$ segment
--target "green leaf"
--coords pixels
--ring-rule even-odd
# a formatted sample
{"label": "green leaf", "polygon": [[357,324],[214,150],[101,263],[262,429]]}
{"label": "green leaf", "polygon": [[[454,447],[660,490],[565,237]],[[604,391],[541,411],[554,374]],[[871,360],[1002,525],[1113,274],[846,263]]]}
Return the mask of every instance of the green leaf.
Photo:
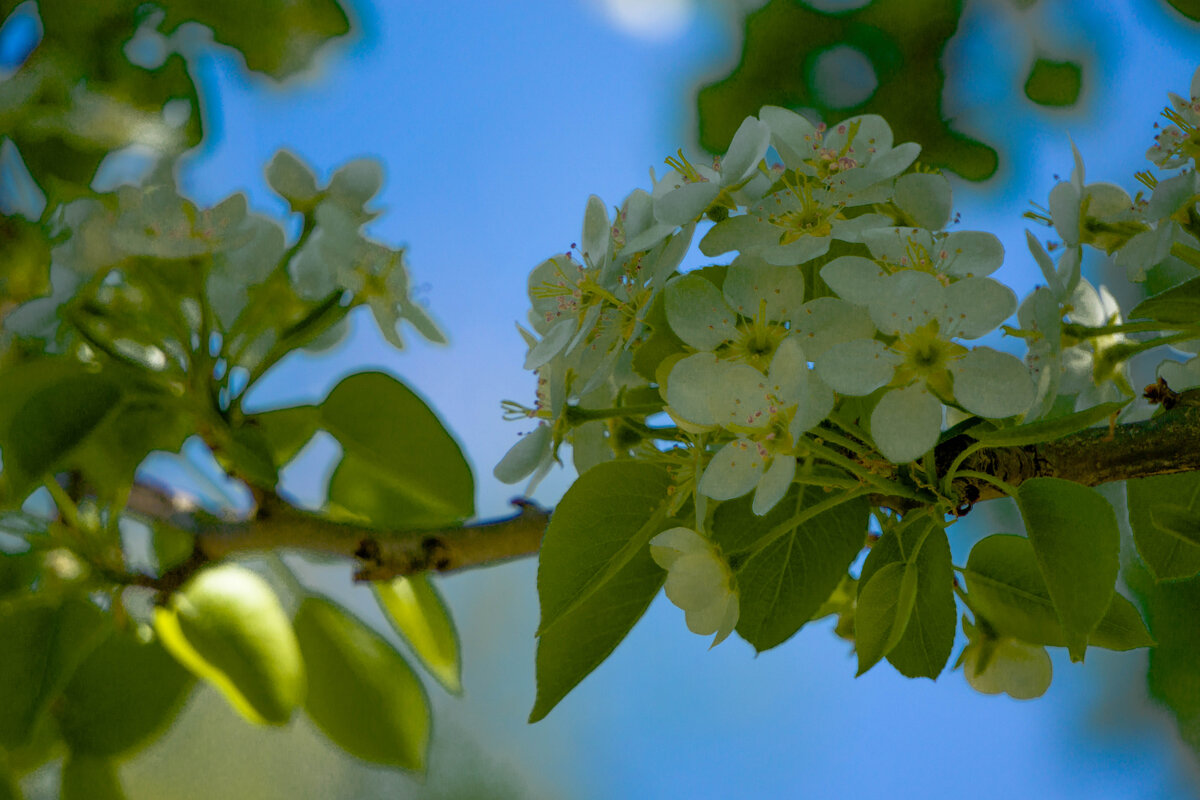
{"label": "green leaf", "polygon": [[[872,548],[860,576],[860,614],[862,605],[862,592],[888,564],[898,563],[904,565],[892,620],[883,643],[882,653],[905,677],[928,677],[936,680],[948,660],[956,630],[956,609],[953,594],[953,577],[949,545],[944,529],[929,517],[916,517],[881,537]],[[863,667],[864,661],[860,654],[860,673],[878,661],[873,652],[868,652],[875,660]],[[870,602],[878,602],[878,588]],[[871,631],[874,620],[867,624]]]}
{"label": "green leaf", "polygon": [[1017,500],[1037,562],[1061,624],[1072,661],[1083,660],[1089,636],[1103,618],[1112,602],[1119,565],[1120,536],[1114,511],[1106,499],[1094,490],[1072,482],[1055,478],[1033,478],[1018,487]]}
{"label": "green leaf", "polygon": [[445,602],[427,575],[419,574],[409,577],[398,577],[389,582],[372,582],[372,588],[382,610],[397,632],[409,645],[431,674],[451,693],[461,694],[461,666],[457,631]]}
{"label": "green leaf", "polygon": [[430,730],[430,711],[422,684],[400,654],[383,639],[341,608],[321,598],[309,597],[303,601],[293,620],[306,666],[309,685],[304,708],[315,723],[334,743],[354,756],[369,762],[415,770],[424,769]]}
{"label": "green leaf", "polygon": [[1200,21],[1200,0],[1167,0],[1168,3],[1180,13],[1194,21]]}
{"label": "green leaf", "polygon": [[536,662],[537,696],[529,721],[541,720],[564,696],[612,652],[644,612],[667,576],[653,561],[645,542],[663,529],[670,477],[664,467],[631,461],[615,461],[599,464],[580,477],[565,494],[550,521],[539,557],[538,586],[541,614]]}
{"label": "green leaf", "polygon": [[[1066,639],[1030,541],[1026,538],[1009,534],[995,534],[981,540],[973,547],[964,572],[971,605],[998,633],[1037,645],[1066,646]],[[1114,593],[1106,613],[1088,639],[1089,645],[1122,651],[1155,644],[1136,609],[1122,594]]]}
{"label": "green leaf", "polygon": [[10,553],[4,552],[0,559],[0,599],[12,594],[28,592],[41,571],[42,563],[41,554],[34,551],[27,551],[22,553]]}
{"label": "green leaf", "polygon": [[3,760],[0,760],[0,800],[22,800],[23,796],[15,774],[13,772]]}
{"label": "green leaf", "polygon": [[4,643],[5,656],[0,661],[0,746],[13,749],[28,741],[42,715],[67,683],[78,666],[103,637],[106,630],[106,615],[87,599],[69,597],[60,605],[51,605],[44,597],[23,599],[0,606],[0,642]]}
{"label": "green leaf", "polygon": [[114,631],[78,668],[64,692],[59,721],[63,737],[74,753],[102,756],[117,756],[142,747],[166,729],[180,710],[194,683],[194,678],[155,640],[144,641],[132,632]]}
{"label": "green leaf", "polygon": [[265,73],[278,80],[282,80],[309,66],[317,49],[330,39],[344,35],[350,31],[349,20],[337,0],[264,0],[250,4],[229,0],[177,0],[164,8],[167,15],[161,26],[162,32],[169,34],[181,23],[193,20],[212,28],[215,40],[241,51],[250,70]]}
{"label": "green leaf", "polygon": [[1077,62],[1067,61],[1056,61],[1044,58],[1037,58],[1031,68],[1024,86],[1025,95],[1035,103],[1045,106],[1062,107],[1074,105],[1078,99],[1082,82],[1082,68]]}
{"label": "green leaf", "polygon": [[969,435],[987,446],[1020,446],[1052,441],[1090,427],[1121,411],[1131,400],[1124,400],[1105,403],[1063,416],[995,430],[987,430],[987,425],[978,425],[969,430]]}
{"label": "green leaf", "polygon": [[907,626],[908,617],[902,613],[899,600],[907,569],[905,562],[895,561],[882,566],[860,590],[855,620],[856,649],[858,658],[858,675],[862,675],[884,657],[893,638],[893,629],[898,626]]}
{"label": "green leaf", "polygon": [[265,441],[276,466],[281,467],[289,463],[311,439],[320,426],[320,412],[317,407],[306,405],[268,411],[247,416],[245,426],[257,428]]}
{"label": "green leaf", "polygon": [[122,787],[114,762],[106,758],[83,754],[72,753],[66,760],[62,770],[60,796],[61,800],[123,800],[127,797]]}
{"label": "green leaf", "polygon": [[[1185,521],[1166,519],[1186,511],[1194,518],[1200,514],[1200,473],[1190,472],[1133,480],[1126,482],[1129,522],[1138,551],[1157,580],[1188,578],[1200,572],[1200,544],[1194,536],[1194,524],[1177,527],[1162,522]],[[1174,514],[1170,511],[1163,510],[1170,506],[1175,506]]]}
{"label": "green leaf", "polygon": [[142,391],[126,383],[123,399],[61,466],[78,467],[104,500],[110,501],[121,496],[132,483],[137,469],[151,451],[177,452],[187,438],[195,432],[194,417],[174,396],[165,391]]}
{"label": "green leaf", "polygon": [[[849,566],[865,544],[868,508],[865,499],[859,498],[826,511],[793,528],[768,546],[753,554],[736,568],[740,609],[737,632],[760,652],[776,646],[787,640],[815,615],[846,575]],[[751,513],[752,498],[748,496],[720,504],[712,520],[712,538],[727,555],[749,546],[808,506],[818,502],[825,497],[820,487],[794,487],[765,517]]]}
{"label": "green leaf", "polygon": [[241,715],[255,724],[286,725],[303,696],[305,679],[303,663],[292,625],[271,586],[262,577],[236,564],[226,563],[200,571],[172,596],[168,605],[154,608],[154,626],[164,647],[186,668],[218,689]]}
{"label": "green leaf", "polygon": [[459,446],[434,413],[418,396],[393,377],[373,371],[349,376],[336,386],[320,407],[321,425],[342,443],[346,456],[337,470],[349,472],[331,479],[330,500],[365,514],[372,513],[371,521],[382,526],[428,527],[456,523],[474,514],[474,485],[471,471]]}
{"label": "green leaf", "polygon": [[5,388],[0,403],[0,448],[4,455],[3,468],[11,501],[20,501],[59,462],[91,435],[120,401],[122,392],[119,384],[105,373],[92,371],[73,359],[63,357],[42,359],[24,363],[0,373],[0,384]]}
{"label": "green leaf", "polygon": [[1170,324],[1191,324],[1200,318],[1200,278],[1194,278],[1145,300],[1134,307],[1129,314],[1129,319],[1147,319]]}
{"label": "green leaf", "polygon": [[[793,0],[771,0],[745,16],[742,52],[735,67],[726,76],[699,89],[696,102],[700,146],[713,153],[725,152],[742,121],[765,105],[812,109],[830,123],[844,118],[849,113],[881,113],[893,126],[896,141],[916,141],[922,145],[921,162],[951,169],[969,180],[984,180],[997,170],[997,154],[989,145],[955,131],[941,108],[945,74],[941,52],[958,28],[963,6],[962,0],[913,0],[903,3],[860,3],[853,9],[844,4],[825,10]],[[836,59],[822,59],[823,53],[848,47],[866,56],[877,83],[875,90],[850,111],[834,102],[837,93],[824,92],[818,87],[847,86],[846,77],[836,72]]]}
{"label": "green leaf", "polygon": [[1127,576],[1130,585],[1142,596],[1150,630],[1158,644],[1149,653],[1148,683],[1151,695],[1170,709],[1176,718],[1181,736],[1194,753],[1200,753],[1200,618],[1196,613],[1200,605],[1200,577],[1177,581],[1155,582],[1146,570],[1134,569]]}

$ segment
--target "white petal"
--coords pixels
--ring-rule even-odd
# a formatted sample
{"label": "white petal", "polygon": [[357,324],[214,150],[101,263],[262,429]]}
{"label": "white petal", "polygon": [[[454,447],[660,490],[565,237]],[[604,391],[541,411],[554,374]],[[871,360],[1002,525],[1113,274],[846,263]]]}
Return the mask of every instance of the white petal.
{"label": "white petal", "polygon": [[717,381],[711,384],[709,390],[712,395],[711,404],[719,424],[729,428],[762,428],[770,423],[772,402],[770,398],[772,390],[766,377],[755,368],[745,364],[736,364],[721,362],[722,371]]}
{"label": "white petal", "polygon": [[780,455],[775,457],[759,481],[753,498],[752,509],[754,514],[761,516],[769,512],[787,493],[795,474],[796,460],[793,456]]}
{"label": "white petal", "polygon": [[814,372],[810,376],[807,382],[807,397],[801,399],[798,404],[797,409],[789,425],[789,433],[794,443],[798,442],[801,435],[818,424],[827,417],[834,407],[835,399],[833,392],[827,384]]}
{"label": "white petal", "polygon": [[732,140],[729,150],[721,160],[721,183],[726,186],[739,183],[748,177],[757,169],[759,162],[763,159],[770,144],[771,131],[767,124],[752,117],[747,117],[739,127]]}
{"label": "white petal", "polygon": [[678,558],[684,555],[707,551],[711,545],[700,534],[688,528],[680,527],[675,527],[662,532],[653,537],[649,542],[651,555],[654,561],[661,567],[669,570]]}
{"label": "white petal", "polygon": [[531,474],[548,455],[551,444],[551,427],[541,423],[535,430],[524,436],[509,450],[493,470],[493,475],[503,483],[511,484],[518,482],[526,476]]}
{"label": "white petal", "polygon": [[606,207],[601,199],[595,195],[591,195],[587,201],[583,223],[581,245],[581,250],[584,261],[590,266],[598,268],[603,266],[607,255],[611,229]]}
{"label": "white petal", "polygon": [[936,445],[942,423],[942,405],[922,384],[918,383],[904,388],[891,391],[883,396],[871,416],[871,433],[880,452],[893,463],[900,464],[916,459]]}
{"label": "white petal", "polygon": [[528,352],[524,365],[525,370],[534,370],[548,362],[565,348],[575,332],[578,320],[573,317],[569,317],[560,320],[547,332],[543,339]]}
{"label": "white petal", "polygon": [[[767,247],[756,251],[769,264],[781,266],[799,265],[825,254],[829,249],[832,236],[806,236],[787,245]],[[776,233],[780,232],[779,228],[771,226]]]}
{"label": "white petal", "polygon": [[781,342],[772,358],[767,378],[767,388],[769,393],[784,404],[790,404],[807,393],[807,383],[809,376],[808,360],[797,335],[791,334]]}
{"label": "white petal", "polygon": [[1004,248],[999,239],[991,233],[976,231],[960,231],[951,233],[937,245],[938,252],[934,254],[939,260],[942,252],[946,253],[945,264],[941,269],[948,274],[958,276],[986,276],[998,269],[1003,264]]}
{"label": "white petal", "polygon": [[833,260],[820,270],[821,277],[838,296],[847,301],[863,306],[868,306],[883,293],[886,283],[887,273],[873,261],[859,256],[843,256]]}
{"label": "white petal", "polygon": [[815,126],[804,117],[787,109],[773,106],[766,106],[761,109],[758,117],[770,127],[773,145],[787,166],[794,169],[802,164],[804,160],[811,157],[815,140]]}
{"label": "white petal", "polygon": [[1009,288],[991,278],[973,277],[963,279],[952,284],[944,289],[945,308],[941,328],[944,335],[972,339],[982,336],[996,328],[1017,309],[1016,294]]}
{"label": "white petal", "polygon": [[758,314],[761,301],[765,301],[766,320],[771,321],[789,321],[793,314],[799,310],[804,301],[804,276],[800,269],[794,266],[773,266],[764,264],[758,267],[750,267],[734,265],[728,268],[723,286],[724,297],[731,307],[744,317],[753,318]]}
{"label": "white petal", "polygon": [[[665,586],[666,595],[676,605],[682,609],[687,610],[704,608],[722,597],[722,587],[727,581],[727,573],[713,553],[707,551],[683,555],[676,559],[669,570]],[[715,629],[715,623],[713,628],[703,633],[712,633]]]}
{"label": "white petal", "polygon": [[916,270],[908,269],[893,274],[887,279],[884,292],[870,307],[871,318],[881,332],[904,335],[911,332],[933,319],[941,317],[946,307],[945,289],[932,274]]}
{"label": "white petal", "polygon": [[739,617],[739,599],[736,593],[731,592],[725,600],[724,611],[714,639],[710,648],[719,644],[727,638],[734,630]]}
{"label": "white petal", "polygon": [[1052,679],[1052,663],[1045,647],[1024,642],[1008,637],[1003,637],[995,642],[983,672],[979,672],[979,664],[984,652],[979,644],[968,645],[964,652],[963,661],[964,677],[975,690],[985,694],[995,694],[1006,693],[1015,699],[1025,700],[1042,696],[1049,687]]}
{"label": "white petal", "polygon": [[656,219],[671,226],[686,224],[698,220],[721,191],[718,183],[706,181],[686,184],[661,196],[655,200],[654,211]]}
{"label": "white petal", "polygon": [[765,458],[755,443],[745,439],[738,439],[727,444],[716,453],[701,477],[698,486],[700,492],[714,500],[727,500],[744,495],[756,486],[765,469]]}
{"label": "white petal", "polygon": [[1066,245],[1073,246],[1079,243],[1080,229],[1080,192],[1078,188],[1067,182],[1060,182],[1051,191],[1048,204],[1055,229]]}
{"label": "white petal", "polygon": [[858,396],[869,394],[884,385],[892,379],[895,369],[903,359],[887,348],[883,343],[870,339],[861,339],[835,345],[825,352],[816,362],[816,372],[832,389],[843,394]]}
{"label": "white petal", "polygon": [[976,347],[951,365],[951,370],[954,375],[954,387],[955,397],[962,406],[973,413],[986,418],[1001,418],[1019,414],[1027,410],[1035,398],[1036,390],[1027,367],[1015,356],[985,347]]}
{"label": "white petal", "polygon": [[949,182],[943,175],[928,173],[912,173],[896,178],[894,190],[894,201],[917,225],[930,230],[939,230],[948,223],[951,213],[951,192]]}
{"label": "white petal", "polygon": [[875,326],[865,308],[833,297],[822,297],[808,302],[802,306],[798,314],[793,315],[791,329],[794,336],[799,336],[806,355],[811,360],[816,360],[833,345],[848,341],[871,338],[875,332]]}
{"label": "white petal", "polygon": [[736,336],[736,314],[728,305],[719,289],[703,277],[690,273],[668,283],[665,290],[665,310],[670,327],[681,340],[698,350],[712,350],[727,340]]}
{"label": "white petal", "polygon": [[667,379],[666,399],[671,409],[684,419],[696,425],[714,425],[719,422],[713,403],[714,387],[721,386],[720,381],[723,367],[712,353],[697,353],[681,360],[672,367]]}

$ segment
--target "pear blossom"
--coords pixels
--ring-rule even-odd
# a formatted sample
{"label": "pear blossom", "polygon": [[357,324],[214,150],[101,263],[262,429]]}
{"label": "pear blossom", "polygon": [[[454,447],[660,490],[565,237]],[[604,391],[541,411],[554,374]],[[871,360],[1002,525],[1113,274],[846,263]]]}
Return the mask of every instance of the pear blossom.
{"label": "pear blossom", "polygon": [[898,464],[917,458],[935,445],[942,426],[942,400],[954,401],[970,412],[990,419],[1022,414],[1036,398],[1028,370],[1016,357],[985,347],[968,348],[953,340],[979,338],[992,330],[1014,311],[1017,302],[1011,290],[988,277],[965,278],[945,286],[930,273],[906,269],[890,275],[866,273],[860,261],[831,262],[822,269],[822,278],[845,299],[866,307],[876,328],[890,339],[861,338],[834,345],[816,360],[816,371],[833,390],[850,395],[866,395],[887,387],[871,415],[871,432],[882,455]]}
{"label": "pear blossom", "polygon": [[[668,159],[668,164],[676,168],[655,186],[654,213],[657,220],[673,226],[697,221],[721,195],[735,193],[759,174],[759,166],[770,144],[770,130],[767,125],[753,117],[747,117],[733,137],[729,150],[714,168],[693,165],[680,155],[678,159]],[[761,193],[748,197],[744,190],[736,200],[731,196],[727,202],[734,205],[739,200],[755,200]],[[763,190],[770,184],[764,177],[760,184]]]}
{"label": "pear blossom", "polygon": [[1162,169],[1171,169],[1185,165],[1189,160],[1198,162],[1200,154],[1200,68],[1192,76],[1188,99],[1172,93],[1168,95],[1172,105],[1164,110],[1163,115],[1171,123],[1155,137],[1155,144],[1146,152],[1146,157]]}
{"label": "pear blossom", "polygon": [[982,694],[1006,694],[1018,700],[1032,699],[1043,696],[1052,681],[1052,663],[1045,647],[1007,636],[997,637],[986,635],[964,620],[963,626],[969,640],[959,660],[968,684]]}
{"label": "pear blossom", "polygon": [[739,614],[739,598],[735,580],[729,565],[711,541],[692,529],[677,527],[663,531],[650,540],[650,552],[654,561],[668,573],[665,585],[665,593],[672,603],[684,611],[687,625],[692,632],[701,635],[715,634],[712,647],[724,641],[735,628]]}
{"label": "pear blossom", "polygon": [[892,148],[892,132],[882,118],[872,115],[851,118],[829,129],[814,125],[799,115],[781,108],[765,107],[760,116],[771,130],[772,142],[785,164],[773,172],[778,188],[747,209],[747,213],[729,217],[715,225],[700,243],[703,254],[714,256],[737,249],[741,254],[756,256],[773,265],[797,265],[827,253],[833,239],[859,243],[867,230],[892,224],[891,218],[877,213],[846,214],[848,210],[888,201],[892,195],[892,180],[915,160],[920,148],[911,142]]}

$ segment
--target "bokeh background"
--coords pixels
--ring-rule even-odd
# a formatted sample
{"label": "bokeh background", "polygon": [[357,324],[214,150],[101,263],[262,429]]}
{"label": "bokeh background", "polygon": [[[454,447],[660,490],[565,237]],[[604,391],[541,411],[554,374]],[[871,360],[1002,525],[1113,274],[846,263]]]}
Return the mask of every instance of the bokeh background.
{"label": "bokeh background", "polygon": [[[462,797],[564,798],[897,797],[1179,798],[1196,796],[1200,773],[1169,719],[1145,694],[1145,653],[1089,652],[1086,667],[1055,656],[1055,681],[1044,699],[1028,702],[978,695],[950,670],[935,682],[905,680],[885,663],[857,680],[851,646],[833,635],[831,621],[812,624],[784,645],[758,657],[737,637],[715,649],[685,629],[681,612],[660,597],[615,654],[537,726],[525,724],[534,696],[535,562],[531,559],[440,580],[462,634],[465,695],[455,699],[433,691],[435,736],[426,782],[358,763],[328,748],[303,719],[282,731],[249,728],[209,691],[199,690],[175,729],[121,771],[131,798]],[[203,205],[244,190],[256,209],[282,215],[284,204],[268,191],[262,169],[277,148],[288,147],[327,174],[352,157],[381,158],[388,174],[371,231],[378,239],[406,245],[419,296],[450,336],[450,346],[434,347],[411,335],[406,352],[393,351],[366,320],[322,358],[294,357],[276,370],[253,399],[258,409],[320,399],[344,374],[372,367],[394,373],[425,396],[458,438],[476,472],[479,516],[503,516],[520,488],[500,485],[490,469],[529,424],[501,422],[500,400],[531,401],[535,379],[521,370],[525,348],[513,325],[525,316],[525,275],[540,261],[576,242],[589,193],[615,206],[680,146],[697,156],[696,91],[732,71],[741,51],[743,5],[699,0],[583,0],[490,2],[353,0],[356,33],[322,51],[317,65],[281,86],[248,73],[234,52],[210,47],[195,62],[206,103],[207,140],[186,162],[182,187]],[[986,229],[1002,237],[1008,256],[998,276],[1023,296],[1040,275],[1025,248],[1023,212],[1071,170],[1071,139],[1084,155],[1089,180],[1111,180],[1132,190],[1167,90],[1184,93],[1200,58],[1200,28],[1160,0],[1042,1],[1029,9],[1009,0],[971,0],[945,55],[945,113],[957,130],[988,141],[1001,155],[996,175],[981,184],[953,179],[961,229]],[[1080,101],[1065,110],[1035,106],[1021,89],[1032,55],[1046,53],[1085,64]],[[317,439],[289,471],[284,488],[301,503],[319,505],[335,450]],[[958,564],[976,538],[1015,526],[1012,511],[993,502],[951,531]],[[148,465],[202,493],[218,492],[176,458]],[[533,497],[553,506],[575,476],[568,466],[544,481]],[[291,560],[307,580],[347,584],[348,570],[309,570]],[[843,77],[849,90],[870,86],[871,76],[848,61]],[[368,609],[365,593],[344,600]],[[1020,352],[1014,343],[997,339],[989,344]]]}

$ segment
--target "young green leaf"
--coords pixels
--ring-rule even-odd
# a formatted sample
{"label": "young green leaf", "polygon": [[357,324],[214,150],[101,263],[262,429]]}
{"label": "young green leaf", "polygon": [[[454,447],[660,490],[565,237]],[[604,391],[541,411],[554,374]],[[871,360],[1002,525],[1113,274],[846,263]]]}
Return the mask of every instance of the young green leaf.
{"label": "young green leaf", "polygon": [[462,521],[474,514],[474,485],[471,471],[459,446],[434,413],[417,395],[391,376],[376,372],[353,374],[337,385],[320,407],[321,425],[340,441],[349,460],[345,468],[354,478],[334,478],[337,497],[331,487],[331,499],[348,508],[367,507],[384,518],[371,520],[379,525],[436,526]]}
{"label": "young green leaf", "polygon": [[287,723],[304,694],[304,667],[292,625],[271,586],[257,574],[234,564],[223,564],[200,571],[172,596],[168,606],[155,608],[154,625],[164,647],[188,670],[208,681],[224,695],[233,707],[252,723],[281,725]]}
{"label": "young green leaf", "polygon": [[855,630],[858,667],[857,675],[861,676],[885,656],[894,638],[893,631],[898,627],[902,629],[908,625],[908,616],[903,614],[899,600],[908,565],[900,561],[894,561],[881,567],[863,587],[859,595]]}
{"label": "young green leaf", "polygon": [[275,464],[281,467],[289,462],[308,442],[319,428],[320,418],[319,408],[313,406],[305,405],[272,410],[247,416],[245,425],[257,428],[265,441]]}
{"label": "young green leaf", "polygon": [[1200,318],[1200,278],[1194,278],[1145,300],[1134,307],[1129,314],[1129,319],[1146,319],[1169,324],[1191,324]]}
{"label": "young green leaf", "polygon": [[368,762],[416,770],[424,769],[430,729],[430,712],[422,684],[403,658],[392,646],[346,611],[324,599],[309,597],[303,601],[295,617],[295,628],[309,678],[305,709],[314,722],[339,747]]}
{"label": "young green leaf", "polygon": [[1018,446],[1048,442],[1090,427],[1117,413],[1128,404],[1129,400],[1104,403],[1067,415],[996,430],[988,430],[982,425],[972,428],[969,432],[972,437],[989,446]]}
{"label": "young green leaf", "polygon": [[658,465],[628,461],[615,461],[599,464],[579,478],[559,503],[548,527],[539,558],[538,586],[541,614],[536,662],[537,696],[529,721],[541,719],[572,689],[610,654],[641,616],[665,580],[666,573],[653,561],[646,543],[664,527],[670,475]]}
{"label": "young green leaf", "polygon": [[457,631],[444,601],[427,575],[419,574],[409,577],[398,577],[389,582],[372,582],[372,588],[382,610],[397,632],[409,645],[428,670],[449,693],[461,693],[461,666]]}
{"label": "young green leaf", "polygon": [[[1188,534],[1194,531],[1194,527],[1186,523],[1186,519],[1171,520],[1185,512],[1193,518],[1200,515],[1200,473],[1190,472],[1127,481],[1127,491],[1129,522],[1138,551],[1157,580],[1188,578],[1200,572],[1200,541]],[[1171,505],[1176,506],[1175,512],[1162,510]],[[1174,526],[1170,522],[1181,523]]]}
{"label": "young green leaf", "polygon": [[896,602],[895,619],[884,642],[884,655],[905,677],[928,677],[934,679],[942,672],[952,648],[956,629],[956,611],[953,594],[953,577],[949,545],[944,529],[930,517],[918,517],[883,536],[873,547],[863,567],[859,585],[863,590],[885,566],[892,563],[904,564],[905,568]]}
{"label": "young green leaf", "polygon": [[1017,500],[1037,562],[1060,622],[1072,661],[1083,660],[1089,636],[1103,618],[1111,604],[1119,566],[1118,559],[1120,536],[1114,511],[1106,499],[1094,490],[1076,483],[1056,478],[1035,478],[1020,484]]}
{"label": "young green leaf", "polygon": [[[737,569],[740,609],[737,632],[760,652],[775,647],[788,639],[812,618],[846,575],[848,567],[864,546],[868,508],[865,499],[857,498],[807,520],[759,551],[752,553]],[[825,498],[820,487],[795,487],[764,517],[752,513],[750,496],[723,503],[716,510],[712,524],[712,538],[728,555],[748,546],[807,507]]]}
{"label": "young green leaf", "polygon": [[[964,575],[972,607],[1000,634],[1038,645],[1066,646],[1066,639],[1030,541],[1024,537],[1007,534],[993,534],[976,543],[969,556]],[[1089,637],[1087,644],[1113,650],[1126,650],[1154,645],[1136,608],[1122,595],[1114,593],[1106,613]]]}
{"label": "young green leaf", "polygon": [[59,723],[63,737],[73,752],[102,756],[116,756],[142,747],[166,728],[179,710],[194,684],[194,677],[186,670],[155,640],[144,641],[131,633],[115,630],[79,667],[64,691]]}

